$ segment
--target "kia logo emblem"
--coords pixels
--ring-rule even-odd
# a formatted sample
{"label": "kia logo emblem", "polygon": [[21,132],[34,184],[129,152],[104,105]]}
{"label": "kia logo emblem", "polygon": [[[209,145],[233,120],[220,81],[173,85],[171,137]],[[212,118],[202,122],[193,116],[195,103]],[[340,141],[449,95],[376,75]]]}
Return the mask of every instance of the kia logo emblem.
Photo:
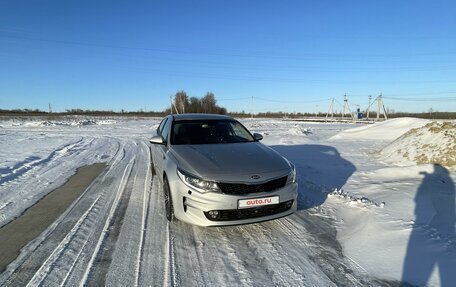
{"label": "kia logo emblem", "polygon": [[260,176],[258,175],[253,175],[252,174],[251,179],[256,179],[254,180],[259,179],[260,179]]}

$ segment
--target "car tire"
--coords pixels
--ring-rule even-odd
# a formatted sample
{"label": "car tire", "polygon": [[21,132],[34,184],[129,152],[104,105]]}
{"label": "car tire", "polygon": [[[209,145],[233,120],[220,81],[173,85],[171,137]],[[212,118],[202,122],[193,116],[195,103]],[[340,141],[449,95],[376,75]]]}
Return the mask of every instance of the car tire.
{"label": "car tire", "polygon": [[163,186],[164,196],[165,207],[166,217],[169,222],[175,221],[173,205],[172,197],[171,194],[168,181],[165,175],[163,182]]}

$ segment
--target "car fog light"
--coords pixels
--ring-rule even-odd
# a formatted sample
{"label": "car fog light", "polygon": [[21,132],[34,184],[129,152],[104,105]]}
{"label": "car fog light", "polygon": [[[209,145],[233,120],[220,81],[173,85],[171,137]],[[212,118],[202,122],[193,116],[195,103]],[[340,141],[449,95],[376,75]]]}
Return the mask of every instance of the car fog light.
{"label": "car fog light", "polygon": [[211,210],[213,211],[209,211],[208,214],[211,219],[217,219],[219,215],[219,212],[215,210]]}

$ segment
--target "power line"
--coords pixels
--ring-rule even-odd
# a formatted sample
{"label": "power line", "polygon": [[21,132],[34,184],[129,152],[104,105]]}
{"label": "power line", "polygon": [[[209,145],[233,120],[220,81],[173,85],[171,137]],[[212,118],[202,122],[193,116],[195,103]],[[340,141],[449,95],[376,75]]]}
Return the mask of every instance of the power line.
{"label": "power line", "polygon": [[[455,94],[456,94],[456,91],[432,91],[428,92],[421,92],[403,93],[393,94],[389,94],[390,97],[398,97],[417,96],[436,95]],[[370,95],[366,94],[359,94],[355,95],[351,94],[347,94],[347,96],[354,97],[367,97]]]}
{"label": "power line", "polygon": [[[166,58],[162,57],[156,58],[145,55],[120,55],[127,56],[131,61],[131,57],[137,57],[149,59],[147,64],[159,64],[177,66],[187,63],[187,66],[196,67],[194,66],[203,67],[229,68],[236,69],[257,69],[290,72],[322,72],[327,73],[360,72],[382,73],[401,72],[415,72],[438,71],[449,71],[456,70],[456,64],[448,65],[448,61],[444,64],[434,65],[437,63],[434,61],[432,66],[427,65],[421,66],[407,66],[375,67],[360,67],[356,68],[334,67],[334,60],[330,60],[332,66],[316,65],[294,65],[280,64],[274,65],[258,63],[226,62],[219,62],[221,61],[212,62],[197,60],[189,60],[175,57],[171,58]],[[67,44],[100,48],[108,48],[151,51],[156,52],[177,53],[184,52],[177,50],[170,50],[154,48],[129,47],[123,46],[115,46],[99,44],[88,44],[56,40],[52,43]],[[338,65],[351,62],[351,60],[345,59],[339,59]],[[380,63],[392,63],[389,61],[383,61]],[[205,52],[204,55],[207,56],[211,52]],[[269,60],[269,55],[263,58]],[[102,56],[105,57],[107,54],[103,52]],[[314,61],[319,59],[310,59]],[[144,64],[145,60],[140,62]],[[9,57],[8,53],[5,57]]]}
{"label": "power line", "polygon": [[44,38],[13,35],[0,35],[0,37],[14,39],[31,41],[46,42],[59,44],[83,46],[102,48],[120,49],[129,50],[137,50],[173,53],[184,53],[189,52],[193,53],[198,52],[202,53],[206,55],[209,54],[225,56],[241,57],[264,58],[263,57],[280,59],[287,58],[292,58],[292,59],[309,57],[315,59],[339,60],[342,58],[348,58],[357,59],[364,61],[371,59],[388,58],[401,58],[408,57],[408,58],[428,56],[456,55],[456,51],[429,52],[425,53],[418,53],[412,54],[408,53],[384,54],[359,54],[355,55],[343,54],[328,54],[326,55],[305,53],[301,54],[290,54],[286,55],[281,52],[276,53],[269,51],[246,51],[242,50],[214,49],[205,49],[179,46],[179,47],[158,48],[144,47],[138,47],[106,44],[102,44],[89,42],[64,40]]}
{"label": "power line", "polygon": [[413,98],[397,97],[384,96],[383,98],[385,99],[399,101],[421,102],[456,102],[456,97],[450,97],[430,98],[421,98],[417,97]]}
{"label": "power line", "polygon": [[454,80],[443,80],[411,81],[372,81],[350,80],[326,79],[293,78],[285,77],[266,77],[247,75],[234,75],[214,73],[206,73],[187,71],[180,70],[176,71],[159,69],[145,69],[143,70],[135,68],[130,71],[134,72],[138,72],[142,74],[158,72],[162,75],[164,74],[168,74],[174,77],[179,76],[198,78],[207,78],[225,80],[257,81],[262,82],[273,82],[296,83],[309,83],[322,84],[335,83],[348,84],[346,83],[355,84],[377,84],[375,85],[384,84],[418,84],[441,83],[454,83]]}
{"label": "power line", "polygon": [[279,100],[275,100],[258,97],[254,97],[254,99],[267,102],[287,103],[311,103],[326,102],[331,99],[318,100],[300,101],[295,101]]}
{"label": "power line", "polygon": [[250,97],[242,97],[240,98],[227,98],[217,99],[217,101],[230,101],[245,100],[249,100],[252,98]]}
{"label": "power line", "polygon": [[413,96],[430,95],[439,95],[452,94],[456,94],[456,91],[437,91],[435,92],[427,92],[413,93],[395,94],[390,94],[390,96],[409,96]]}

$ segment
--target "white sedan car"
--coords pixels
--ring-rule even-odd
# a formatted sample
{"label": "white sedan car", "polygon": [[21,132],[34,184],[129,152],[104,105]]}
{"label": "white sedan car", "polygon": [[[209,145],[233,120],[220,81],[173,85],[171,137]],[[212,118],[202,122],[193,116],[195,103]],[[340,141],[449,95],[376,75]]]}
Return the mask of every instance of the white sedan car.
{"label": "white sedan car", "polygon": [[151,141],[153,168],[163,186],[166,214],[168,221],[176,219],[193,224],[203,226],[236,225],[270,220],[292,214],[297,208],[297,193],[296,172],[294,167],[290,162],[275,151],[259,142],[263,137],[259,134],[252,134],[239,122],[228,116],[201,114],[181,114],[164,117]]}

